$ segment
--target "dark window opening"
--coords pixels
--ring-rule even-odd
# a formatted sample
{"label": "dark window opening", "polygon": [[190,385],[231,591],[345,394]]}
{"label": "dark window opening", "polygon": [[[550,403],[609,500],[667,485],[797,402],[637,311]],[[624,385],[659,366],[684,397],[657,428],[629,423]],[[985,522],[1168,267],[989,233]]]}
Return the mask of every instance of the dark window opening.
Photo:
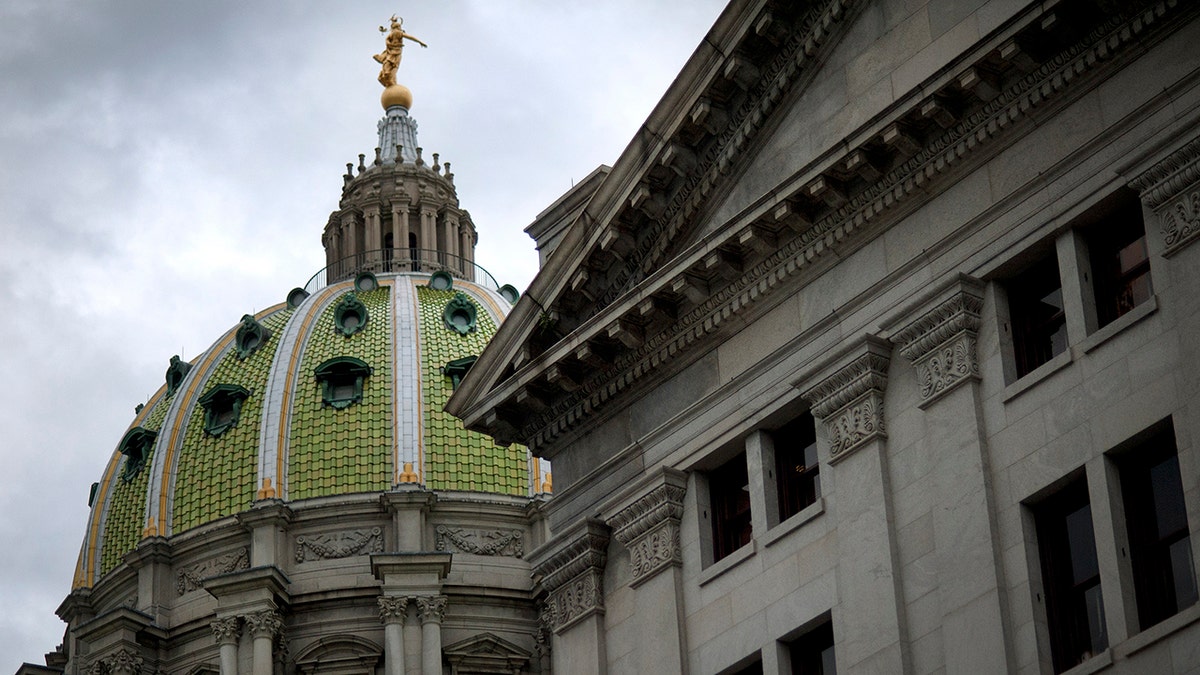
{"label": "dark window opening", "polygon": [[323,404],[340,410],[362,400],[364,388],[364,381],[373,371],[365,362],[353,357],[343,356],[328,360],[313,370],[321,390]]}
{"label": "dark window opening", "polygon": [[390,232],[384,236],[383,245],[383,269],[388,272],[392,271],[392,263],[394,256],[394,235]]}
{"label": "dark window opening", "polygon": [[709,489],[712,513],[713,535],[713,561],[718,561],[750,542],[752,537],[752,531],[748,472],[744,453],[739,453],[737,456],[709,474]]}
{"label": "dark window opening", "polygon": [[1139,623],[1142,630],[1156,624],[1197,602],[1197,588],[1194,563],[1184,502],[1184,493],[1172,431],[1168,428],[1119,460],[1120,476],[1135,587]]}
{"label": "dark window opening", "polygon": [[836,675],[836,665],[834,653],[834,637],[831,622],[827,621],[792,641],[789,646],[789,650],[792,667],[791,671],[793,675]]}
{"label": "dark window opening", "polygon": [[764,671],[761,661],[757,661],[730,673],[727,675],[763,675]]}
{"label": "dark window opening", "polygon": [[1056,257],[1050,255],[1029,268],[1008,283],[1007,288],[1017,373],[1018,377],[1022,377],[1050,360],[1067,349],[1067,333],[1062,289]]}
{"label": "dark window opening", "polygon": [[806,413],[771,433],[775,452],[779,513],[779,520],[783,521],[817,501],[821,494],[819,468],[817,457],[815,422],[811,414]]}
{"label": "dark window opening", "polygon": [[1149,299],[1153,293],[1145,230],[1140,199],[1130,191],[1127,196],[1119,195],[1120,203],[1104,214],[1101,221],[1089,227],[1086,233],[1093,277],[1098,324],[1103,327]]}
{"label": "dark window opening", "polygon": [[1106,622],[1089,498],[1085,481],[1082,476],[1034,508],[1051,646],[1051,654],[1055,672],[1062,672],[1098,654],[1108,647]]}

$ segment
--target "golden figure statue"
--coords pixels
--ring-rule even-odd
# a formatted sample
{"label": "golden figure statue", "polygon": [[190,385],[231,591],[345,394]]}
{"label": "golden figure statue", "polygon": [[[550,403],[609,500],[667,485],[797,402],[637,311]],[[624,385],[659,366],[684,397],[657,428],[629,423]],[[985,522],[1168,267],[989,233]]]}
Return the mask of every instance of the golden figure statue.
{"label": "golden figure statue", "polygon": [[387,33],[384,52],[374,55],[374,59],[382,65],[378,80],[385,88],[396,84],[396,73],[401,59],[404,39],[411,40],[419,44],[424,48],[428,45],[414,36],[405,32],[402,28],[402,20],[393,15],[390,20],[390,29],[379,26],[380,33]]}

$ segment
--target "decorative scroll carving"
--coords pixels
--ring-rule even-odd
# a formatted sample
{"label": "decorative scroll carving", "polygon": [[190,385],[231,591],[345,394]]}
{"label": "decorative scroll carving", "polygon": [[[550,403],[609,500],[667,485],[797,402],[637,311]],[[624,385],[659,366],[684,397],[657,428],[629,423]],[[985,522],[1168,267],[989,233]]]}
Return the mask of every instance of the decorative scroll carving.
{"label": "decorative scroll carving", "polygon": [[686,486],[668,483],[658,486],[615,515],[609,522],[613,529],[613,534],[630,552],[632,585],[636,587],[655,573],[672,565],[682,565],[679,526]]}
{"label": "decorative scroll carving", "polygon": [[207,561],[201,562],[179,571],[176,586],[179,595],[201,588],[203,579],[244,569],[249,567],[248,549],[244,547],[236,551]]}
{"label": "decorative scroll carving", "polygon": [[227,644],[236,644],[240,634],[240,626],[238,617],[228,617],[214,620],[209,624],[218,645]]}
{"label": "decorative scroll carving", "polygon": [[282,629],[283,625],[281,616],[279,612],[275,610],[263,610],[249,614],[244,617],[248,631],[254,638],[265,637],[275,637]]}
{"label": "decorative scroll carving", "polygon": [[979,377],[979,366],[976,352],[977,332],[983,303],[981,282],[963,276],[952,295],[897,332],[892,341],[900,346],[900,353],[915,365],[923,406],[962,383]]}
{"label": "decorative scroll carving", "polygon": [[547,602],[543,601],[538,603],[538,626],[534,634],[534,653],[541,659],[547,659],[547,662],[543,662],[543,670],[548,666],[548,660],[551,650],[551,638],[553,627],[551,611]]}
{"label": "decorative scroll carving", "polygon": [[1169,155],[1131,181],[1130,186],[1138,191],[1144,204],[1156,212],[1166,250],[1163,254],[1170,256],[1200,235],[1200,136]]}
{"label": "decorative scroll carving", "polygon": [[402,596],[396,597],[383,596],[378,598],[378,602],[380,610],[380,619],[384,624],[397,623],[403,623],[407,616],[407,609],[411,598]]}
{"label": "decorative scroll carving", "polygon": [[522,557],[524,553],[523,544],[523,533],[519,530],[486,530],[448,527],[440,524],[436,529],[436,550],[491,556]]}
{"label": "decorative scroll carving", "polygon": [[320,559],[338,559],[361,554],[379,552],[383,550],[382,528],[376,527],[369,530],[357,530],[346,532],[318,535],[297,537],[296,562],[301,563],[311,556]]}
{"label": "decorative scroll carving", "polygon": [[420,596],[416,597],[419,618],[423,624],[432,622],[440,624],[443,620],[447,604],[447,596]]}
{"label": "decorative scroll carving", "polygon": [[865,343],[866,351],[801,395],[812,404],[812,415],[825,424],[831,448],[831,461],[835,461],[874,438],[887,437],[883,416],[883,395],[887,381],[887,369],[890,361],[888,344],[870,336]]}
{"label": "decorative scroll carving", "polygon": [[544,561],[535,566],[535,575],[541,576],[541,583],[549,592],[547,603],[547,612],[553,631],[560,632],[587,616],[604,612],[602,578],[609,538],[606,528],[597,521],[588,521],[583,531]]}

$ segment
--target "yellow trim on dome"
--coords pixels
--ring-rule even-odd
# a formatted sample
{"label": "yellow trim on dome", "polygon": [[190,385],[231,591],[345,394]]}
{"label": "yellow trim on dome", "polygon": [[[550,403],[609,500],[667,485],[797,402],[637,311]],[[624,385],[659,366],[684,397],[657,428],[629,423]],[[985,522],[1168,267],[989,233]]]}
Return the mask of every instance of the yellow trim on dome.
{"label": "yellow trim on dome", "polygon": [[[83,577],[84,583],[74,587],[91,587],[95,580],[95,560],[100,551],[97,544],[101,523],[105,516],[109,492],[106,488],[110,485],[120,461],[121,454],[114,449],[113,455],[102,477],[98,497],[92,512],[92,521],[86,547],[86,555],[82,551],[80,563],[84,569],[77,569],[76,579]],[[163,397],[165,390],[164,384],[135,417],[126,431],[142,424]]]}

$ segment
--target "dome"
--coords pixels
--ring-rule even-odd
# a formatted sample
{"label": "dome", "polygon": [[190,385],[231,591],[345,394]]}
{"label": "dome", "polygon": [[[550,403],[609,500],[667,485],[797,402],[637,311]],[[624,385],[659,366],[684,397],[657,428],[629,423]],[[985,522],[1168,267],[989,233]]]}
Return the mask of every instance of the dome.
{"label": "dome", "polygon": [[468,430],[441,409],[450,393],[506,315],[511,301],[498,290],[441,272],[366,272],[312,291],[294,290],[289,301],[242,319],[189,364],[173,359],[162,388],[139,410],[94,489],[92,512],[75,586],[88,586],[113,569],[145,536],[172,536],[234,515],[267,498],[289,502],[354,493],[387,491],[409,483],[436,491],[468,491],[527,497],[546,491],[548,475],[521,445],[498,446],[491,438]]}

